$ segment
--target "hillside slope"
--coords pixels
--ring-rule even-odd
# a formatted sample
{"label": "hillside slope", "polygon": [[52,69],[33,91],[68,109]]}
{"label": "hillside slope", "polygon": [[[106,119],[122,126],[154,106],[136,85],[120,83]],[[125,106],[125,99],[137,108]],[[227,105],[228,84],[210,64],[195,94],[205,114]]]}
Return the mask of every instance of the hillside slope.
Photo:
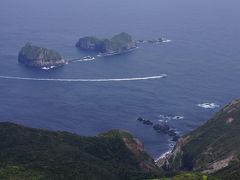
{"label": "hillside slope", "polygon": [[141,179],[155,177],[154,175],[159,173],[152,159],[147,155],[143,149],[143,145],[136,139],[126,132],[118,130],[113,130],[95,137],[84,137],[65,132],[55,132],[44,130],[28,128],[26,127],[10,123],[0,123],[0,179],[59,179],[82,179],[86,180],[97,179],[111,180],[126,179]]}
{"label": "hillside slope", "polygon": [[226,106],[211,119],[206,123],[202,126],[188,134],[182,137],[177,143],[175,147],[173,152],[163,161],[163,167],[168,170],[173,171],[196,171],[209,174],[210,173],[215,174],[218,178],[225,179],[240,179],[240,165],[239,161],[240,145],[240,99],[232,102]]}

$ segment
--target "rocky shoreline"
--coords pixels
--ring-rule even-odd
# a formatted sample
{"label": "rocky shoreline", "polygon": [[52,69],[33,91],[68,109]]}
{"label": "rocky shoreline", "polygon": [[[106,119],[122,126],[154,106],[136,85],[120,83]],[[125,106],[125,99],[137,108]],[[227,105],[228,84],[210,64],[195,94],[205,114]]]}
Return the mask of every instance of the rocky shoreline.
{"label": "rocky shoreline", "polygon": [[147,120],[141,117],[137,118],[137,121],[142,123],[143,124],[147,126],[152,126],[152,127],[156,132],[166,134],[171,138],[171,141],[176,142],[177,142],[180,137],[180,136],[174,129],[169,126],[167,122],[162,122],[154,123],[150,120]]}

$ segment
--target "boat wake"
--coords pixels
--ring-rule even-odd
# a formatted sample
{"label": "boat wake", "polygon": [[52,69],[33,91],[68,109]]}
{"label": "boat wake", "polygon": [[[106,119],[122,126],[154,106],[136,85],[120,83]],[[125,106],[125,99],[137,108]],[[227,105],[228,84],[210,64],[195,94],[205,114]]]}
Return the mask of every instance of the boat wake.
{"label": "boat wake", "polygon": [[25,77],[7,76],[0,76],[0,79],[10,79],[14,80],[37,81],[52,81],[69,82],[106,82],[129,81],[134,81],[149,80],[165,78],[168,76],[165,74],[161,74],[163,75],[155,76],[142,77],[126,78],[108,79],[58,79],[52,78],[54,79],[46,78],[37,78]]}
{"label": "boat wake", "polygon": [[82,62],[91,61],[95,60],[95,58],[93,59],[86,59],[88,60],[84,59],[81,59],[73,61],[74,62]]}

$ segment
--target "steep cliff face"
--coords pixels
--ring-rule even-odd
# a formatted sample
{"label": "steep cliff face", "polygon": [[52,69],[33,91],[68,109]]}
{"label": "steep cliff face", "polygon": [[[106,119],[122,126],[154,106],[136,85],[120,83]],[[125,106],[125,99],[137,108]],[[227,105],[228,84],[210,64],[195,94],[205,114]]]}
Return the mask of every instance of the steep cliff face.
{"label": "steep cliff face", "polygon": [[146,154],[141,143],[128,133],[120,130],[115,130],[93,137],[85,137],[65,132],[56,132],[29,128],[10,123],[0,123],[0,147],[1,151],[0,156],[0,179],[7,179],[11,178],[18,179],[77,179],[81,180],[92,179],[116,180],[127,179],[140,179],[156,177],[159,171],[154,164],[152,159]]}
{"label": "steep cliff face", "polygon": [[102,53],[106,55],[111,55],[124,53],[134,49],[138,46],[137,45],[136,43],[129,34],[123,32],[115,36],[110,39],[103,39],[101,40],[97,38],[93,37],[87,37],[79,38],[81,39],[77,42],[76,47],[83,50],[91,50]]}
{"label": "steep cliff face", "polygon": [[[233,164],[239,164],[240,142],[240,101],[238,100],[232,102],[226,106],[211,119],[206,123],[202,126],[188,134],[182,137],[177,143],[172,153],[160,163],[165,169],[172,170],[184,170],[189,171],[193,170],[205,173],[214,173],[218,174],[219,170],[225,170]],[[240,173],[240,170],[235,173]]]}
{"label": "steep cliff face", "polygon": [[112,130],[102,134],[99,136],[103,137],[114,138],[119,138],[123,141],[125,145],[134,155],[137,159],[138,164],[140,168],[143,172],[150,172],[156,170],[156,166],[152,158],[146,153],[144,149],[144,145],[140,142],[140,140],[132,136],[132,135],[125,131],[121,130]]}
{"label": "steep cliff face", "polygon": [[18,60],[19,62],[31,67],[41,68],[44,67],[58,66],[63,65],[66,63],[63,57],[57,52],[53,50],[40,47],[32,45],[29,43],[27,43],[21,50],[19,53],[18,58]]}

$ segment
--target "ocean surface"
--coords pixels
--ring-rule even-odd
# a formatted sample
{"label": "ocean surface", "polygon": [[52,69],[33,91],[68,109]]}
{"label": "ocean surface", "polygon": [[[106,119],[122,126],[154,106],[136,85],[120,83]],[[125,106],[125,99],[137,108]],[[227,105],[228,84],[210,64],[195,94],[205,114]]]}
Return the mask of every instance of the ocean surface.
{"label": "ocean surface", "polygon": [[[43,0],[39,1],[25,0],[18,1],[8,0],[0,0],[0,121],[10,121],[33,127],[68,131],[82,135],[93,135],[112,129],[124,129],[132,133],[143,142],[147,151],[155,158],[168,150],[171,143],[167,135],[155,132],[152,128],[137,122],[138,117],[149,119],[156,123],[160,120],[167,120],[171,127],[182,135],[196,128],[205,122],[227,103],[240,97],[240,53],[239,49],[240,33],[239,12],[240,0],[203,0],[199,1],[187,0],[176,1],[160,0],[100,0],[69,0]],[[172,40],[171,42],[156,44],[140,44],[138,49],[131,53],[109,57],[97,57],[95,53],[79,51],[75,48],[75,44],[81,36],[91,35],[101,37],[110,37],[123,31],[129,33],[136,39],[151,39],[162,37]],[[97,58],[93,61],[71,63],[61,68],[46,71],[27,68],[17,62],[18,51],[27,42],[57,50],[67,59],[81,57],[89,55]],[[39,81],[33,79],[129,79],[130,78],[143,78],[136,81],[45,81]],[[145,77],[159,76],[166,73],[168,78],[150,79]],[[19,77],[17,79],[5,79],[1,76]],[[30,80],[20,78],[35,78]],[[179,115],[183,118],[173,118]],[[204,103],[215,103],[209,105]]]}

